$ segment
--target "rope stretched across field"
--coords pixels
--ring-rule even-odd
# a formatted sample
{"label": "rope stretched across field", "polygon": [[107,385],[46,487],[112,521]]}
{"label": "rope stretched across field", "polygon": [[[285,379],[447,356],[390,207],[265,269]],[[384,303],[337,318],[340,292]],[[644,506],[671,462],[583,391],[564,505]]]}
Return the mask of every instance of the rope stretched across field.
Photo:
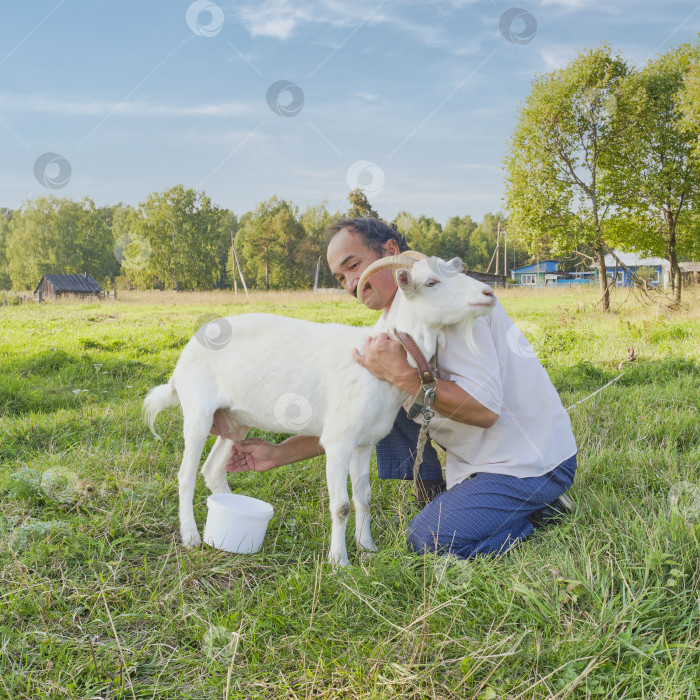
{"label": "rope stretched across field", "polygon": [[[434,396],[434,389],[428,403],[427,401],[427,410],[424,410],[423,417],[423,423],[420,430],[418,440],[416,456],[413,467],[414,485],[417,490],[419,486],[419,468],[422,462],[423,454],[428,435],[428,426],[433,414],[432,407],[432,400]],[[586,397],[569,406],[566,410],[570,411],[578,405],[588,400],[616,382],[626,373],[621,369],[625,363],[633,363],[637,358],[633,347],[628,347],[628,357],[619,363],[618,367],[621,371],[618,376]]]}
{"label": "rope stretched across field", "polygon": [[622,370],[618,376],[588,396],[576,402],[565,410],[570,411],[576,406],[588,400],[619,380],[625,373],[622,369],[624,364],[634,362],[637,358],[633,347],[628,347],[628,357],[618,365],[618,369]]}

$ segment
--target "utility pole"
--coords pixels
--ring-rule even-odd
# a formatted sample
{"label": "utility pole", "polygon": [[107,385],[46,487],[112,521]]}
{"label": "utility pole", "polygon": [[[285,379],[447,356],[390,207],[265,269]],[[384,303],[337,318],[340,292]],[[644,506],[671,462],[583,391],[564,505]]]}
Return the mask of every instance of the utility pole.
{"label": "utility pole", "polygon": [[237,295],[238,290],[237,286],[236,267],[236,259],[234,241],[234,234],[233,230],[230,231],[231,239],[232,261],[232,271],[233,279],[234,295],[238,296]]}
{"label": "utility pole", "polygon": [[508,230],[507,225],[504,230],[504,274],[507,279],[508,274],[507,269],[507,232]]}
{"label": "utility pole", "polygon": [[[244,277],[243,275],[235,249],[235,247],[233,247],[233,255],[236,266],[242,282],[246,297],[248,297],[248,292]],[[233,246],[233,242],[232,245]]]}
{"label": "utility pole", "polygon": [[497,234],[496,257],[496,261],[495,274],[498,275],[499,273],[499,266],[500,232],[500,220],[497,224]]}
{"label": "utility pole", "polygon": [[314,285],[313,289],[314,293],[317,291],[318,287],[318,281],[319,277],[321,260],[321,256],[319,256],[316,267],[314,281]]}

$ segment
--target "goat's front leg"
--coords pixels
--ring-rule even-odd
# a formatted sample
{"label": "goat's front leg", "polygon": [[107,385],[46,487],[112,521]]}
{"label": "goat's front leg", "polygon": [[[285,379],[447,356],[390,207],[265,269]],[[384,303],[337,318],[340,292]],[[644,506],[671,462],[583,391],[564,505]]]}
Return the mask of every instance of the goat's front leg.
{"label": "goat's front leg", "polygon": [[372,446],[358,446],[354,451],[350,465],[350,475],[353,493],[353,500],[355,507],[355,534],[357,543],[360,548],[371,551],[376,551],[377,549],[370,532],[370,516],[371,490],[369,476]]}
{"label": "goat's front leg", "polygon": [[178,475],[179,489],[179,513],[182,542],[185,547],[197,547],[201,544],[201,540],[194,517],[193,504],[197,467],[203,451],[212,422],[211,416],[203,420],[201,416],[189,416],[185,415],[183,431],[185,445],[182,462]]}
{"label": "goat's front leg", "polygon": [[329,496],[329,506],[332,524],[329,557],[330,563],[335,566],[347,566],[348,560],[345,538],[346,526],[350,511],[350,506],[347,488],[347,481],[350,458],[353,448],[345,445],[324,446],[326,453],[326,473]]}

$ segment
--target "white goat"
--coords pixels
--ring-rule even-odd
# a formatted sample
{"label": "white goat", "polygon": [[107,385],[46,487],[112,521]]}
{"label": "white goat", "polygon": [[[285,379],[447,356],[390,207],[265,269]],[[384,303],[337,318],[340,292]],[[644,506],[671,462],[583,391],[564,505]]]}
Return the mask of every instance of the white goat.
{"label": "white goat", "polygon": [[[217,408],[225,410],[237,439],[244,439],[251,426],[267,431],[318,436],[326,454],[326,471],[332,527],[329,560],[334,564],[348,564],[344,532],[350,511],[346,479],[350,473],[356,516],[356,540],[362,549],[377,550],[370,533],[369,509],[371,494],[368,470],[374,445],[390,431],[399,409],[408,396],[397,387],[372,375],[351,358],[352,348],[362,351],[366,338],[377,331],[372,328],[317,323],[265,314],[250,314],[218,319],[219,341],[207,343],[202,329],[186,344],[168,383],[152,389],[144,401],[144,414],[152,432],[156,415],[165,407],[180,404],[184,415],[184,453],[179,474],[179,512],[182,540],[186,547],[202,544],[194,518],[193,501],[196,471]],[[410,333],[428,359],[443,341],[442,327],[461,324],[467,336],[475,318],[489,313],[496,300],[490,287],[462,274],[462,262],[458,257],[448,262],[411,252],[378,260],[366,269],[357,288],[359,299],[369,277],[379,270],[394,267],[401,301],[395,328]],[[212,493],[230,493],[224,468],[232,448],[231,440],[218,437],[201,471]]]}

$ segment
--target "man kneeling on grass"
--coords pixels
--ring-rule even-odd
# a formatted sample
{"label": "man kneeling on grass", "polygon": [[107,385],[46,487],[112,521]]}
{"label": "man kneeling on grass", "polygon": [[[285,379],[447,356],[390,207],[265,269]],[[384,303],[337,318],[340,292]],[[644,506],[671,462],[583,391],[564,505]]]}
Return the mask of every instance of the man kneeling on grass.
{"label": "man kneeling on grass", "polygon": [[[473,329],[475,353],[455,328],[446,329],[446,345],[438,354],[438,381],[433,404],[435,415],[430,424],[430,438],[446,450],[446,483],[436,449],[427,441],[419,474],[417,500],[423,507],[408,527],[408,546],[414,551],[448,553],[464,558],[501,552],[532,534],[534,527],[572,509],[571,501],[564,495],[573,483],[576,466],[576,446],[568,416],[547,374],[527,341],[498,303],[491,314],[477,319]],[[340,219],[329,228],[328,263],[334,276],[351,295],[358,297],[356,288],[364,269],[377,259],[409,250],[404,237],[393,228],[377,219]],[[267,470],[324,454],[317,437],[299,435],[276,445],[255,437],[235,444],[227,467],[228,471]],[[418,371],[409,365],[402,343],[383,332],[365,342],[364,354],[354,351],[354,360],[377,377],[390,382],[414,397],[420,390]],[[391,432],[376,445],[378,472],[381,479],[411,479],[421,416],[411,421],[402,407]],[[385,269],[372,276],[363,291],[362,302],[369,308],[382,311],[382,317],[390,323],[396,317],[400,300],[392,269]],[[225,421],[216,413],[212,433],[225,435]]]}

